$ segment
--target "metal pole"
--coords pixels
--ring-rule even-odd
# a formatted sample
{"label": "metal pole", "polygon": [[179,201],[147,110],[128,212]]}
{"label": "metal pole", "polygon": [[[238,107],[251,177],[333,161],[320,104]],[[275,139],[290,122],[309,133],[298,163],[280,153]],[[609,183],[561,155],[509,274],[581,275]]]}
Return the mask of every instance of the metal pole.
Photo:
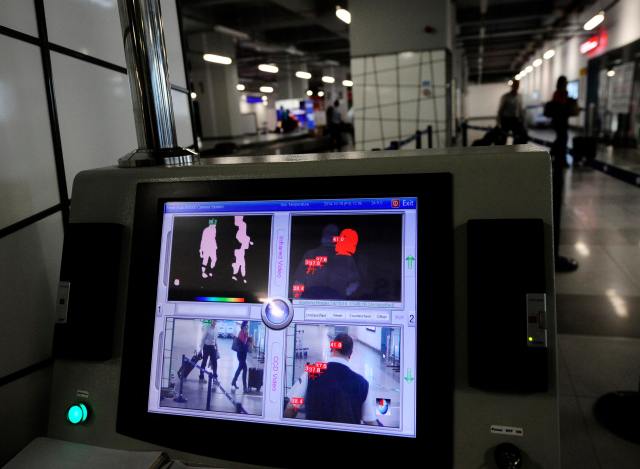
{"label": "metal pole", "polygon": [[[182,371],[181,376],[179,375],[180,380],[179,387],[179,391],[178,396],[175,396],[174,399],[175,402],[183,403],[187,402],[183,395],[183,384],[186,377],[184,373]],[[188,364],[188,360],[184,354],[182,356],[182,366],[184,367],[187,362]]]}
{"label": "metal pole", "polygon": [[462,141],[463,147],[466,147],[468,144],[467,124],[464,120],[461,125],[462,135]]}
{"label": "metal pole", "polygon": [[118,0],[118,4],[128,73],[131,92],[138,145],[138,149],[119,159],[119,166],[124,167],[149,166],[161,164],[168,165],[191,165],[197,156],[194,152],[177,146],[177,141],[171,95],[171,87],[168,74],[167,58],[159,0]]}
{"label": "metal pole", "polygon": [[433,130],[431,125],[430,124],[427,128],[427,134],[428,144],[428,148],[433,148]]}
{"label": "metal pole", "polygon": [[206,410],[208,411],[210,410],[211,398],[212,381],[213,377],[212,374],[208,374],[208,388],[207,397]]}
{"label": "metal pole", "polygon": [[416,149],[421,149],[422,147],[422,132],[419,130],[417,130],[415,135],[416,145]]}

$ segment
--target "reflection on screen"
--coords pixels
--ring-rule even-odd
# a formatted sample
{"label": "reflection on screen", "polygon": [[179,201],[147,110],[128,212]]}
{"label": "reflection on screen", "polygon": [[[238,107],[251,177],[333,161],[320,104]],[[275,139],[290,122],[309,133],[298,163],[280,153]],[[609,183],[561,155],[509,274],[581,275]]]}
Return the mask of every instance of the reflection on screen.
{"label": "reflection on screen", "polygon": [[150,412],[331,430],[416,437],[416,386],[417,198],[407,197],[383,197],[364,199],[328,199],[220,202],[167,202],[164,207],[153,352],[148,408]]}

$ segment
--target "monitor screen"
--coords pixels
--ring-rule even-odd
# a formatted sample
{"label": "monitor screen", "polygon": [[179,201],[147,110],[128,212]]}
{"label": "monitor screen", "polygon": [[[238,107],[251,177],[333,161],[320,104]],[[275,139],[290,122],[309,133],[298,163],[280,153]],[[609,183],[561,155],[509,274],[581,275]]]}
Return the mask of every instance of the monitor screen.
{"label": "monitor screen", "polygon": [[567,92],[568,96],[572,98],[577,100],[579,97],[579,85],[580,81],[578,80],[572,80],[567,83]]}
{"label": "monitor screen", "polygon": [[149,388],[148,411],[154,413],[348,432],[369,433],[415,438],[417,433],[417,282],[417,231],[418,197],[386,195],[374,198],[224,201],[163,201],[162,232]]}

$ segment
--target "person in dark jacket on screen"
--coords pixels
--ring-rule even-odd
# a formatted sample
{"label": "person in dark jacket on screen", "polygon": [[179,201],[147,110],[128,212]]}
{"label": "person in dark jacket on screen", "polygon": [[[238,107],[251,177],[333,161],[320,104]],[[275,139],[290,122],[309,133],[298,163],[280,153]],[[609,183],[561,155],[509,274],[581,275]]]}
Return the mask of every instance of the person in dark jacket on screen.
{"label": "person in dark jacket on screen", "polygon": [[[368,381],[350,368],[349,363],[353,350],[353,340],[347,333],[339,333],[332,342],[331,355],[325,371],[310,379],[308,373],[304,373],[297,381],[289,393],[289,397],[303,397],[306,411],[306,419],[353,424],[378,425],[375,413],[375,403],[371,396],[371,390]],[[298,407],[289,404],[285,410],[285,417],[294,418],[298,412]]]}

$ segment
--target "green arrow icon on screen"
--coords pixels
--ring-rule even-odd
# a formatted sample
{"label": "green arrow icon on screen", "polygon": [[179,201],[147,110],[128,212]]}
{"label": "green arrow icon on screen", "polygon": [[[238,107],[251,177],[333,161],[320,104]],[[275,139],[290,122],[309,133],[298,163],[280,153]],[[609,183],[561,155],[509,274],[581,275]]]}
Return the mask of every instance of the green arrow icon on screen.
{"label": "green arrow icon on screen", "polygon": [[409,383],[411,383],[415,378],[413,377],[411,369],[407,369],[407,373],[405,377],[403,378]]}
{"label": "green arrow icon on screen", "polygon": [[408,268],[411,269],[412,269],[414,264],[415,258],[414,256],[410,255],[406,257],[407,265]]}

